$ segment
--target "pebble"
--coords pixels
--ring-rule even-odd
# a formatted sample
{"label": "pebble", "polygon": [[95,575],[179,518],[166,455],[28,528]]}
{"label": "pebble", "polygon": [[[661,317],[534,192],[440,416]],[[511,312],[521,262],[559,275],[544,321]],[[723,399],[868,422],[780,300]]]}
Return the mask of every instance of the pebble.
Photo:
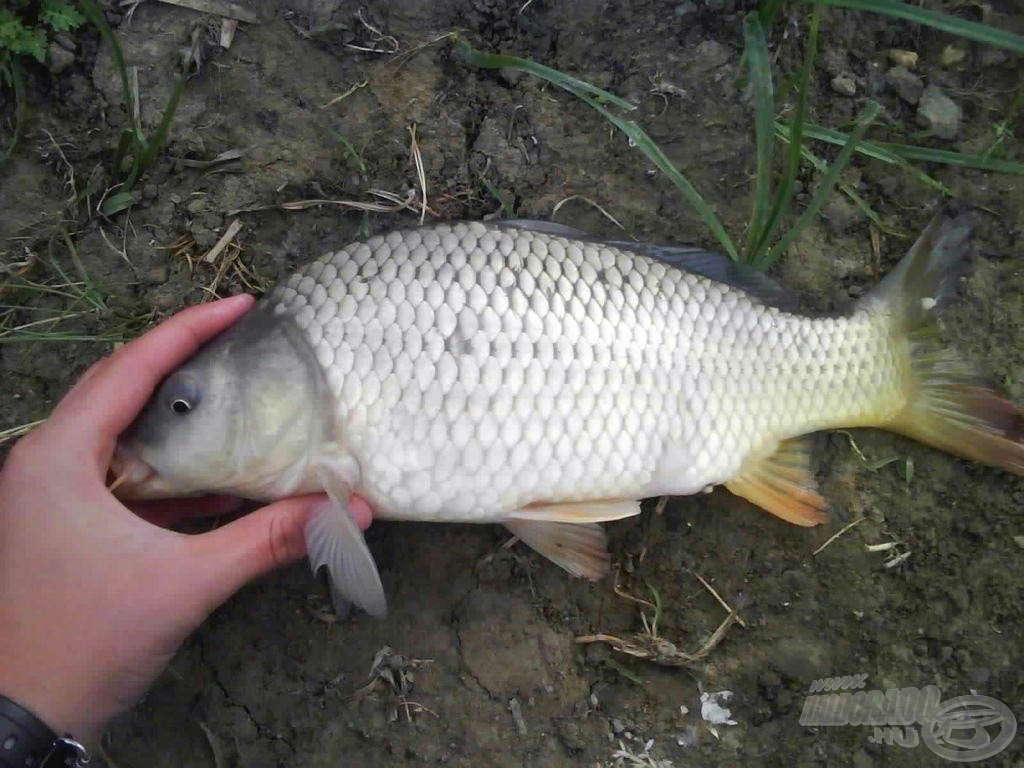
{"label": "pebble", "polygon": [[980,65],[984,68],[992,67],[1001,65],[1005,63],[1009,60],[1009,56],[1005,51],[995,48],[984,48],[980,54]]}
{"label": "pebble", "polygon": [[169,274],[169,269],[165,266],[156,266],[147,270],[144,275],[144,281],[149,284],[155,285],[159,285],[167,282]]}
{"label": "pebble", "polygon": [[682,17],[697,11],[697,6],[695,2],[687,1],[688,2],[683,2],[675,6],[674,11],[675,16]]}
{"label": "pebble", "polygon": [[934,85],[929,85],[924,91],[918,107],[918,122],[922,125],[931,129],[936,136],[943,139],[954,139],[959,132],[962,116],[961,108],[940,89]]}
{"label": "pebble", "polygon": [[923,80],[904,66],[897,66],[890,69],[886,74],[886,81],[903,101],[913,105],[918,103],[924,90]]}
{"label": "pebble", "polygon": [[729,62],[733,57],[733,52],[726,46],[714,40],[704,40],[697,47],[694,56],[694,64],[701,70],[705,71],[717,68],[722,66]]}
{"label": "pebble", "polygon": [[916,66],[918,59],[918,55],[916,52],[900,49],[890,49],[888,52],[888,57],[894,64],[908,68],[912,68]]}
{"label": "pebble", "polygon": [[841,95],[848,96],[852,96],[856,94],[857,87],[853,75],[848,72],[841,72],[831,79],[831,84],[832,90]]}
{"label": "pebble", "polygon": [[186,209],[189,213],[196,214],[203,212],[207,209],[207,200],[203,197],[195,197],[186,203]]}
{"label": "pebble", "polygon": [[57,43],[53,42],[49,45],[47,57],[47,65],[50,72],[55,75],[59,75],[74,63],[75,59],[75,54]]}

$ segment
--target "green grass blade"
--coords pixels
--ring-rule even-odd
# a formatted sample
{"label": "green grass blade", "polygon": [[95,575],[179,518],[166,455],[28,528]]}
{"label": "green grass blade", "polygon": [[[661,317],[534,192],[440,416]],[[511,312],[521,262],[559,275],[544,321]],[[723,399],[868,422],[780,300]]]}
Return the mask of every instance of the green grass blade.
{"label": "green grass blade", "polygon": [[165,107],[159,125],[141,155],[139,166],[139,175],[145,172],[153,162],[165,143],[172,119],[176,110],[188,79],[187,71],[179,75]]}
{"label": "green grass blade", "polygon": [[[1024,175],[1024,164],[990,155],[970,154],[892,142],[862,142],[858,147],[858,153],[892,164],[898,165],[905,161],[930,162],[987,171],[1019,175]],[[805,137],[843,146],[849,134],[807,123],[804,132]]]}
{"label": "green grass blade", "polygon": [[[860,194],[848,183],[839,180],[837,187],[850,198],[872,223],[882,231],[895,237],[902,238],[907,237],[904,233],[885,224],[880,216]],[[828,170],[828,163],[812,151],[805,143],[801,150],[802,157],[814,167],[823,176]],[[779,139],[788,143],[788,135],[782,126],[777,125],[777,135]]]}
{"label": "green grass blade", "polygon": [[768,28],[775,21],[782,9],[784,0],[760,0],[757,11],[761,25]]}
{"label": "green grass blade", "polygon": [[[858,143],[856,151],[865,156],[893,165],[899,166],[914,176],[922,183],[946,196],[951,197],[955,196],[953,190],[941,182],[910,163],[906,159],[891,151],[884,144],[866,141],[862,141]],[[811,124],[806,124],[803,137],[822,141],[839,146],[844,146],[850,134]],[[777,128],[783,131],[788,139],[788,128],[777,122]]]}
{"label": "green grass blade", "polygon": [[635,109],[633,105],[603,90],[553,69],[518,57],[478,52],[462,39],[456,41],[456,50],[460,59],[471,66],[485,69],[498,68],[509,68],[535,75],[571,93],[586,103],[627,136],[633,146],[639,149],[669,178],[706,224],[732,259],[739,260],[739,252],[715,213],[688,179],[674,165],[643,129],[634,121],[625,119],[608,110],[606,104],[630,110]]}
{"label": "green grass blade", "polygon": [[509,55],[486,53],[475,50],[464,39],[456,38],[455,51],[459,59],[467,65],[483,69],[493,69],[510,68],[537,76],[567,90],[588,94],[602,103],[608,103],[627,111],[634,111],[637,107],[630,102],[584,81],[551,68],[529,60]]}
{"label": "green grass blade", "polygon": [[775,115],[774,95],[768,48],[763,29],[757,15],[750,14],[744,24],[746,58],[754,97],[757,162],[753,212],[747,236],[747,249],[745,257],[748,262],[754,257],[753,248],[764,231],[772,205],[771,192],[771,178],[774,155],[775,133],[774,129]]}
{"label": "green grass blade", "polygon": [[857,145],[869,127],[877,117],[882,107],[876,102],[871,101],[858,119],[854,129],[849,138],[823,177],[808,206],[798,220],[755,266],[765,270],[782,255],[796,239],[801,231],[818,213],[832,192],[842,172],[849,163]]}
{"label": "green grass blade", "polygon": [[777,189],[774,202],[763,231],[757,234],[752,247],[748,249],[752,264],[765,260],[771,239],[779,228],[784,214],[789,208],[800,167],[800,151],[803,129],[806,119],[810,79],[816,58],[818,34],[822,12],[821,5],[815,5],[812,11],[806,48],[799,81],[797,106],[790,125],[791,140],[784,175]]}
{"label": "green grass blade", "polygon": [[921,162],[932,162],[974,169],[1017,175],[1024,175],[1024,164],[1001,158],[983,155],[968,154],[945,150],[893,143],[885,143],[881,145],[905,160]]}
{"label": "green grass blade", "polygon": [[1004,48],[1019,54],[1024,54],[1024,37],[989,25],[964,19],[948,14],[914,6],[899,0],[804,0],[809,2],[861,11],[869,11],[931,27],[977,42]]}

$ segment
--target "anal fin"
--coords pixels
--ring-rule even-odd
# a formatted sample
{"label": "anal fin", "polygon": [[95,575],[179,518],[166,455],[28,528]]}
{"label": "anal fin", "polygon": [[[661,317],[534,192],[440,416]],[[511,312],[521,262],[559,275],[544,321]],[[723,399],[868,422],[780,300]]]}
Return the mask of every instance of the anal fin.
{"label": "anal fin", "polygon": [[724,484],[728,490],[786,521],[800,526],[813,526],[827,521],[827,500],[818,493],[816,483],[810,467],[810,438],[805,436],[782,441],[774,453],[747,460],[741,468],[740,473]]}
{"label": "anal fin", "polygon": [[575,523],[517,518],[510,518],[505,521],[506,527],[517,537],[529,546],[574,576],[597,580],[606,575],[610,566],[610,557],[606,549],[606,538],[602,525],[595,523]]}

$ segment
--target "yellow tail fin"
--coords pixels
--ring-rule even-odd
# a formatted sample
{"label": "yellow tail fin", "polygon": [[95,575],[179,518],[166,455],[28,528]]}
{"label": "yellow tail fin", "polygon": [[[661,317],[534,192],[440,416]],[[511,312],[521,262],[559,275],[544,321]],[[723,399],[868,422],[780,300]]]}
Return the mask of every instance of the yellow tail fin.
{"label": "yellow tail fin", "polygon": [[963,213],[958,216],[940,215],[926,229],[904,259],[863,301],[864,305],[890,312],[894,321],[894,332],[908,339],[912,388],[907,407],[884,427],[938,448],[1019,474],[1024,474],[1024,412],[1003,396],[954,351],[941,345],[937,332],[936,311],[952,295],[959,272],[973,248],[971,243],[972,217]]}

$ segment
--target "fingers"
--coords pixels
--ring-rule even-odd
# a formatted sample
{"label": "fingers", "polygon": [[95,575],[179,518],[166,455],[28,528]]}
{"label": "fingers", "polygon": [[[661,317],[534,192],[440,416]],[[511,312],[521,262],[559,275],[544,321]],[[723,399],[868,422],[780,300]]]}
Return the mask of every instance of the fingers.
{"label": "fingers", "polygon": [[123,347],[91,369],[83,379],[57,406],[44,428],[60,433],[62,443],[87,448],[104,462],[108,460],[116,437],[128,426],[145,404],[162,378],[197,351],[201,345],[237,321],[255,302],[251,296],[241,295],[211,303],[188,308]]}
{"label": "fingers", "polygon": [[[321,494],[313,494],[278,501],[206,534],[191,537],[190,542],[197,565],[191,570],[200,581],[193,593],[203,602],[202,608],[210,612],[248,582],[270,571],[306,556],[305,528],[310,514],[326,498]],[[369,504],[361,497],[351,496],[349,502],[350,513],[361,529],[368,528],[372,518]]]}
{"label": "fingers", "polygon": [[170,527],[185,519],[204,517],[214,517],[232,513],[241,505],[242,500],[236,497],[219,495],[182,499],[171,499],[130,503],[129,508],[137,515],[148,522],[163,527]]}

